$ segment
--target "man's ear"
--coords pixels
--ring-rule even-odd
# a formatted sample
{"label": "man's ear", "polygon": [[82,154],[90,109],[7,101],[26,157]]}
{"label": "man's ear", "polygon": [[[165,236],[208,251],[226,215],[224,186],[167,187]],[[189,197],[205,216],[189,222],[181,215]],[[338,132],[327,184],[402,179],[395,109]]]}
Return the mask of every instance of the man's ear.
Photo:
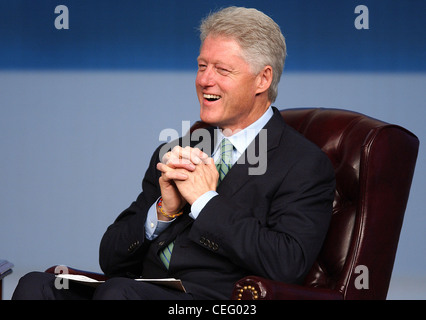
{"label": "man's ear", "polygon": [[263,68],[261,72],[257,75],[257,82],[258,80],[256,94],[259,94],[264,92],[268,90],[271,84],[273,76],[273,72],[272,67],[268,65]]}

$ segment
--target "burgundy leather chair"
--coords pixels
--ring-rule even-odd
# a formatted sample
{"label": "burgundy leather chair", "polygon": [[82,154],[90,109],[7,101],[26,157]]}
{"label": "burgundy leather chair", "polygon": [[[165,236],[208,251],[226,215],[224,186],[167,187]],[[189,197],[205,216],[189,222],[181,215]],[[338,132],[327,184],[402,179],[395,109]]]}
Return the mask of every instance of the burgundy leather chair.
{"label": "burgundy leather chair", "polygon": [[414,134],[399,126],[385,123],[355,112],[333,109],[289,109],[280,112],[287,123],[321,148],[329,157],[335,169],[336,179],[336,187],[331,224],[321,251],[305,280],[303,286],[286,284],[254,276],[247,277],[237,282],[232,295],[232,299],[386,299],[401,229],[418,152],[419,140]]}
{"label": "burgundy leather chair", "polygon": [[[329,157],[335,169],[336,179],[336,188],[332,220],[322,250],[306,278],[303,286],[274,281],[256,276],[246,277],[236,282],[231,299],[338,299],[386,299],[404,215],[418,152],[419,142],[417,137],[402,127],[386,123],[351,111],[332,109],[315,108],[313,109],[287,109],[280,112],[287,123],[321,148]],[[87,274],[102,280],[102,275],[89,273],[69,268],[70,273]],[[205,126],[202,122],[197,122],[192,129]],[[46,272],[54,272],[55,267],[51,267]]]}

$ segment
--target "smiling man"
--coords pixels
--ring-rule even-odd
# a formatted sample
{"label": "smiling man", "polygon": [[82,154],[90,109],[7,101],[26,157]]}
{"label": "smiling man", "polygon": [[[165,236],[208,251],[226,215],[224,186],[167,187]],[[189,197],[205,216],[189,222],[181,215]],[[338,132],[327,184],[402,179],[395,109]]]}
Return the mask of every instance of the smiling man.
{"label": "smiling man", "polygon": [[[39,298],[150,299],[229,299],[234,283],[244,276],[255,275],[290,283],[301,283],[312,265],[320,249],[330,221],[334,191],[334,171],[327,157],[314,145],[285,124],[278,110],[270,106],[275,100],[286,54],[285,41],[278,25],[269,17],[255,9],[230,7],[209,15],[201,24],[201,45],[195,84],[200,106],[200,118],[206,125],[207,147],[200,151],[191,140],[188,146],[182,139],[158,148],[154,153],[142,183],[143,191],[131,206],[123,211],[105,233],[100,245],[100,266],[111,279],[90,292],[74,289],[56,290],[52,274],[32,273],[22,278],[15,292],[14,299]],[[174,277],[182,280],[186,293],[134,280],[139,277],[148,278],[161,278]],[[266,162],[260,174],[252,174],[250,156],[256,153]],[[170,150],[163,155],[160,150]]]}
{"label": "smiling man", "polygon": [[210,34],[204,41],[198,59],[198,71],[196,79],[196,86],[198,98],[200,102],[200,118],[206,123],[234,131],[238,129],[244,129],[261,117],[269,107],[270,103],[267,92],[272,80],[272,69],[270,65],[265,66],[259,71],[253,69],[244,58],[242,50],[237,41],[227,36]]}

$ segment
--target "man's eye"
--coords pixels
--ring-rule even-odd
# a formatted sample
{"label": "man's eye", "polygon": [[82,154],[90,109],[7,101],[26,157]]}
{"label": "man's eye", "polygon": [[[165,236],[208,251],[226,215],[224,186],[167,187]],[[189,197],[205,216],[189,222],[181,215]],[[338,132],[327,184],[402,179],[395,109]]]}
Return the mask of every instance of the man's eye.
{"label": "man's eye", "polygon": [[208,67],[207,66],[203,64],[199,64],[198,67],[199,70],[204,70]]}
{"label": "man's eye", "polygon": [[223,75],[229,74],[230,71],[228,69],[222,68],[217,68],[218,72]]}

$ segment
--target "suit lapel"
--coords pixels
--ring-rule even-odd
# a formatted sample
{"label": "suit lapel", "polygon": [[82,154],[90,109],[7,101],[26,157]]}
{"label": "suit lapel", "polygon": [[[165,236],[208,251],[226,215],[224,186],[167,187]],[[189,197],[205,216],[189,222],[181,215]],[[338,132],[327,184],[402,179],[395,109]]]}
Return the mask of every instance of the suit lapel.
{"label": "suit lapel", "polygon": [[217,128],[210,126],[200,126],[195,130],[191,132],[190,141],[189,145],[194,148],[195,147],[199,148],[200,149],[204,152],[209,155],[211,155],[213,151],[217,137],[216,138],[215,129]]}
{"label": "suit lapel", "polygon": [[[230,196],[234,194],[250,179],[251,171],[256,172],[263,171],[257,166],[262,165],[267,166],[268,159],[272,157],[274,151],[279,145],[284,131],[286,127],[286,125],[279,111],[275,108],[273,108],[274,114],[262,130],[266,130],[266,140],[267,145],[266,150],[266,154],[258,154],[266,149],[259,144],[261,143],[265,143],[264,139],[260,136],[263,133],[259,133],[231,169],[217,188],[217,192],[226,194]],[[263,157],[264,163],[253,163],[253,154],[258,158]]]}

